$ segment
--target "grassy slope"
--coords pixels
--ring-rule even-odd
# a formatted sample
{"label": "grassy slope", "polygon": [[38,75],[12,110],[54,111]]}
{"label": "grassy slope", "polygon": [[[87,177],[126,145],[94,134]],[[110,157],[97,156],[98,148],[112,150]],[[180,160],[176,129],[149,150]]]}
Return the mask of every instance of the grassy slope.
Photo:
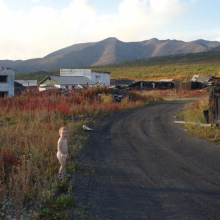
{"label": "grassy slope", "polygon": [[[193,75],[197,74],[204,75],[217,75],[220,71],[220,53],[197,53],[199,54],[172,55],[159,57],[155,57],[132,61],[129,61],[121,63],[103,66],[87,67],[92,69],[94,71],[106,71],[111,72],[111,78],[124,78],[138,80],[146,80],[166,78],[172,78],[177,79],[186,80],[190,79]],[[59,69],[56,70],[46,71],[42,74],[39,72],[17,74],[14,79],[33,79],[42,80],[47,75],[59,75]]]}

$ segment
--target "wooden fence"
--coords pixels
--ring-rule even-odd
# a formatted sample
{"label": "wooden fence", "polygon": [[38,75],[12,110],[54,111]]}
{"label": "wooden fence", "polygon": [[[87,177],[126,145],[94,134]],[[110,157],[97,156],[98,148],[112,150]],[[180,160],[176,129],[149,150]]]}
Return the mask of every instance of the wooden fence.
{"label": "wooden fence", "polygon": [[196,82],[175,82],[174,85],[175,83],[175,87],[176,91],[188,90],[201,89],[202,87],[202,83]]}
{"label": "wooden fence", "polygon": [[220,88],[214,87],[213,88],[209,88],[209,115],[208,113],[209,119],[209,123],[212,124],[216,124],[216,122],[220,120]]}

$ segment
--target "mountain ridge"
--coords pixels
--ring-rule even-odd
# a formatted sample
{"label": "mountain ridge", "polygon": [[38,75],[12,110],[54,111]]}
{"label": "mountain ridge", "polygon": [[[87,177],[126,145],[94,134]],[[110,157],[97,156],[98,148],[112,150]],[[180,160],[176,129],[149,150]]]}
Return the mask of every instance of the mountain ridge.
{"label": "mountain ridge", "polygon": [[182,41],[178,40],[159,40],[156,38],[151,39],[137,42],[123,42],[114,37],[110,37],[98,42],[92,42],[77,44],[72,45],[50,53],[42,58],[37,58],[25,60],[0,60],[0,66],[12,68],[17,70],[16,73],[20,73],[33,72],[37,71],[46,70],[66,68],[71,68],[95,66],[99,66],[116,63],[141,59],[152,57],[171,55],[179,54],[196,53],[211,51],[215,52],[215,48],[220,47],[220,42],[216,41],[208,41],[201,39],[193,41],[187,42]]}

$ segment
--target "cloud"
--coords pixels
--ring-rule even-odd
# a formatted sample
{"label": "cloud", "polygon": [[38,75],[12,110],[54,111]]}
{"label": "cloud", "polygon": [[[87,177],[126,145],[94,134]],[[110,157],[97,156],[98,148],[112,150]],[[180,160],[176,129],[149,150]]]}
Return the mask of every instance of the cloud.
{"label": "cloud", "polygon": [[[0,45],[3,45],[0,59],[24,59],[42,57],[53,51],[78,43],[97,41],[110,37],[116,37],[120,40],[125,41],[133,41],[146,40],[162,26],[170,23],[170,22],[183,16],[186,11],[186,5],[180,0],[123,0],[120,5],[116,14],[105,14],[98,16],[96,9],[91,0],[72,0],[68,7],[64,8],[59,11],[51,7],[38,6],[32,7],[29,12],[19,11],[12,11],[7,8],[3,0],[0,0],[1,15],[0,13],[1,28],[5,31],[0,36]],[[31,0],[36,2],[38,0]],[[10,19],[5,20],[6,17]]]}
{"label": "cloud", "polygon": [[32,2],[39,2],[41,0],[32,0]]}
{"label": "cloud", "polygon": [[125,0],[120,4],[118,14],[114,15],[105,15],[99,18],[94,22],[92,26],[88,26],[83,30],[84,32],[83,36],[90,36],[94,39],[98,32],[100,39],[110,36],[114,36],[124,41],[132,41],[136,39],[136,41],[143,39],[146,39],[150,36],[152,36],[151,32],[152,33],[160,27],[169,23],[173,20],[181,17],[186,11],[186,5],[182,3],[178,0],[143,0],[144,1],[136,0]]}

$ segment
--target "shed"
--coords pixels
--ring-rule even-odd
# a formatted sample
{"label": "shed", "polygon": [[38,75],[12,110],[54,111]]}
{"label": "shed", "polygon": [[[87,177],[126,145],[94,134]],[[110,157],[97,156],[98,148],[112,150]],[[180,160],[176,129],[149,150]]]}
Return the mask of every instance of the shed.
{"label": "shed", "polygon": [[192,82],[196,82],[201,84],[201,87],[205,87],[214,85],[214,76],[212,75],[194,75],[190,81]]}
{"label": "shed", "polygon": [[118,86],[116,85],[123,86],[127,86],[132,84],[135,83],[135,80],[121,79],[111,79],[110,82],[111,86],[114,85],[115,85]]}
{"label": "shed", "polygon": [[158,90],[163,89],[172,89],[174,88],[174,84],[173,80],[168,80],[170,81],[166,80],[168,81],[138,81],[128,86],[131,89],[143,89],[145,90],[160,89]]}
{"label": "shed", "polygon": [[91,80],[86,77],[80,76],[48,76],[40,82],[38,83],[39,91],[43,91],[45,90],[58,88],[67,89],[71,90],[79,85],[84,86],[90,85],[94,85],[95,83]]}

